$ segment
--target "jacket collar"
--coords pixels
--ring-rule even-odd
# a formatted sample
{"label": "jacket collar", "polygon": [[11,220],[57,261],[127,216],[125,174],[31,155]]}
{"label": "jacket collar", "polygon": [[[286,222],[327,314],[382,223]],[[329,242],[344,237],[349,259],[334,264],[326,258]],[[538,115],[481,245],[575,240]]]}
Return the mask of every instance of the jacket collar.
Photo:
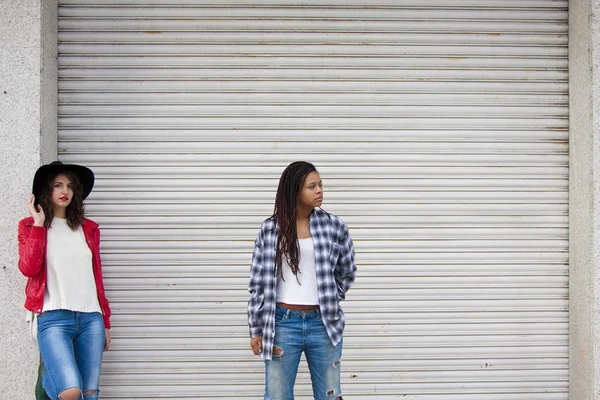
{"label": "jacket collar", "polygon": [[324,218],[326,215],[329,219],[330,218],[329,213],[328,213],[324,210],[320,208],[314,208],[309,217],[309,220],[312,220],[313,218],[317,219]]}

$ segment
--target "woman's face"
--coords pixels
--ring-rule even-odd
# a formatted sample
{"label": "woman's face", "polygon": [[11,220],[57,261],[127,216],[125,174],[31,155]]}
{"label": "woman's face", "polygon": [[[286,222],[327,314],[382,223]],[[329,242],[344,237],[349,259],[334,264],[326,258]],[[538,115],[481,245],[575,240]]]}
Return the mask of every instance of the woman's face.
{"label": "woman's face", "polygon": [[58,208],[66,208],[71,202],[73,197],[73,193],[72,182],[67,176],[63,174],[58,174],[52,183],[52,203],[55,210]]}
{"label": "woman's face", "polygon": [[314,171],[307,175],[300,192],[299,201],[299,206],[316,207],[321,207],[323,200],[323,187],[321,179],[319,175],[316,171]]}

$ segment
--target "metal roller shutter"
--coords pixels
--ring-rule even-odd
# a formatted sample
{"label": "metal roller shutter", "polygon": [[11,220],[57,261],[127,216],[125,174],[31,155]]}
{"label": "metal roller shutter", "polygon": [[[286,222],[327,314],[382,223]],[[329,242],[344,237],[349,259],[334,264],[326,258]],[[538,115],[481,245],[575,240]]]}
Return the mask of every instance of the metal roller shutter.
{"label": "metal roller shutter", "polygon": [[[459,400],[568,399],[568,180],[567,0],[376,0],[372,1],[270,0],[255,2],[232,0],[59,0],[59,158],[90,166],[97,174],[96,187],[87,204],[88,214],[102,225],[105,279],[114,312],[113,347],[105,356],[101,387],[104,399],[263,398],[263,364],[250,353],[246,321],[247,282],[253,241],[261,221],[271,213],[278,176],[289,162],[300,159],[315,162],[325,182],[325,209],[340,215],[348,223],[356,245],[359,276],[345,306],[348,320],[342,373],[344,395],[354,399]],[[310,399],[309,376],[303,363],[296,390],[299,399]]]}

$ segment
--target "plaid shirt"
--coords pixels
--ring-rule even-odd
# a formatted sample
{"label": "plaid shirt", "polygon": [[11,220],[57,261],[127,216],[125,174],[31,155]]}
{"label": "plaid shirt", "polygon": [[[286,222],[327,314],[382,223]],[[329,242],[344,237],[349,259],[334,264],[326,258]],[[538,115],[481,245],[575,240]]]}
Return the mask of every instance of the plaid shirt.
{"label": "plaid shirt", "polygon": [[[310,231],[313,241],[315,253],[315,263],[320,310],[323,322],[333,345],[337,345],[341,339],[345,325],[344,314],[339,304],[355,280],[357,268],[354,259],[353,243],[346,225],[336,216],[316,208],[310,217]],[[271,360],[275,331],[276,287],[277,283],[276,246],[279,229],[273,217],[263,222],[256,241],[252,259],[251,274],[248,290],[251,295],[248,305],[248,317],[250,337],[262,337],[262,359]]]}

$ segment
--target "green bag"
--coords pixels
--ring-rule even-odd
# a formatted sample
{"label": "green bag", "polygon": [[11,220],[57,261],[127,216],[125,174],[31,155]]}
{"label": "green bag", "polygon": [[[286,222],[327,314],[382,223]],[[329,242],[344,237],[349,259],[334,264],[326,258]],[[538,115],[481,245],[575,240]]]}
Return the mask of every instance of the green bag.
{"label": "green bag", "polygon": [[35,391],[35,399],[38,400],[51,400],[46,394],[45,390],[43,389],[42,382],[42,377],[45,370],[42,362],[40,359],[38,370],[38,376]]}

